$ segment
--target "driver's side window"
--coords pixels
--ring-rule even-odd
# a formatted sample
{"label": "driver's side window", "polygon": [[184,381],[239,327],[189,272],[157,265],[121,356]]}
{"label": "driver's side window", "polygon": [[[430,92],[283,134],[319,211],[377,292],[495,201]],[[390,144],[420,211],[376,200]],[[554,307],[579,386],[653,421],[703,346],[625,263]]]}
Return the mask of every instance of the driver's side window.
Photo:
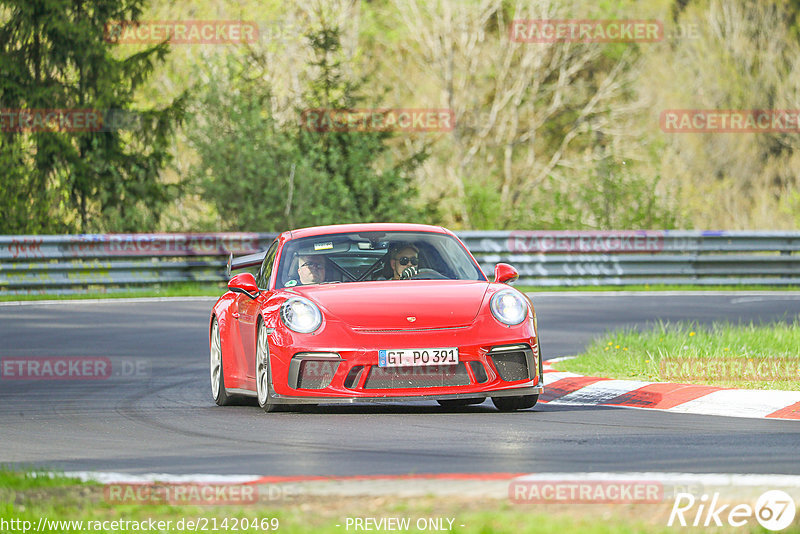
{"label": "driver's side window", "polygon": [[257,286],[262,289],[266,289],[274,266],[274,262],[278,247],[278,242],[276,239],[267,252],[257,275],[256,280]]}

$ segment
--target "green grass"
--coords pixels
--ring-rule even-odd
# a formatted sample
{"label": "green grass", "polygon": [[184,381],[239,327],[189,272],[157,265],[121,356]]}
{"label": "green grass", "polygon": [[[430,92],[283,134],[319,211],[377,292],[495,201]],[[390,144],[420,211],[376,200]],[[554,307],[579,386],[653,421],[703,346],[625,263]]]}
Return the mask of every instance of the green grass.
{"label": "green grass", "polygon": [[[672,501],[655,504],[561,504],[515,505],[504,499],[482,499],[464,496],[402,498],[381,496],[360,497],[297,495],[283,501],[263,501],[249,505],[221,506],[119,505],[107,502],[102,485],[63,478],[0,470],[0,524],[5,521],[6,527],[0,527],[3,532],[23,532],[24,520],[29,522],[29,532],[34,531],[42,518],[52,521],[83,521],[82,530],[77,524],[46,527],[37,532],[99,532],[120,533],[148,531],[109,523],[98,528],[88,528],[87,522],[131,521],[164,521],[167,528],[150,532],[184,532],[176,528],[180,521],[204,521],[210,532],[215,520],[220,527],[227,517],[229,533],[236,517],[240,527],[236,532],[261,532],[338,534],[357,531],[352,526],[346,530],[346,518],[409,518],[412,526],[404,532],[434,532],[416,529],[416,520],[427,518],[452,518],[454,534],[510,534],[579,532],[588,534],[650,532],[676,532],[666,526]],[[276,529],[261,529],[260,522],[276,518],[280,526]],[[758,532],[757,525],[753,522],[735,532]],[[784,532],[799,533],[800,529],[797,522]],[[249,528],[241,528],[241,519],[247,519]],[[259,528],[252,528],[252,522],[259,523]]]}
{"label": "green grass", "polygon": [[69,486],[82,483],[80,480],[63,476],[57,473],[34,470],[28,471],[21,471],[5,469],[0,468],[0,488],[6,489],[23,490],[34,488],[48,488]]}
{"label": "green grass", "polygon": [[727,387],[755,389],[800,390],[800,317],[791,323],[737,325],[728,323],[715,323],[710,326],[699,326],[693,323],[660,323],[650,330],[642,332],[635,329],[625,329],[610,333],[596,340],[580,356],[556,364],[557,369],[589,376],[600,376],[620,379],[705,384]]}

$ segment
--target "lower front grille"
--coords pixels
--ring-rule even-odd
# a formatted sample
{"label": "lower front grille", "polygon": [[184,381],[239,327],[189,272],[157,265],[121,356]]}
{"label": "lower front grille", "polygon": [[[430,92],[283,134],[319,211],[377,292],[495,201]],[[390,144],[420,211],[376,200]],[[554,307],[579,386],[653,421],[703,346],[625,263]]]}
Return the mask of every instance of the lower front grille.
{"label": "lower front grille", "polygon": [[340,362],[306,360],[301,362],[298,378],[297,389],[323,389],[329,386]]}
{"label": "lower front grille", "polygon": [[294,356],[290,362],[288,370],[288,387],[295,389],[312,389],[317,390],[327,388],[331,383],[333,378],[336,373],[341,361],[337,353],[299,353]]}
{"label": "lower front grille", "polygon": [[502,380],[507,381],[512,381],[527,380],[531,378],[529,374],[528,363],[526,352],[520,351],[506,352],[494,354],[490,354],[496,369]]}
{"label": "lower front grille", "polygon": [[470,380],[466,367],[463,362],[456,365],[438,366],[398,367],[381,368],[376,366],[372,367],[364,385],[364,389],[424,388],[457,386],[470,385]]}

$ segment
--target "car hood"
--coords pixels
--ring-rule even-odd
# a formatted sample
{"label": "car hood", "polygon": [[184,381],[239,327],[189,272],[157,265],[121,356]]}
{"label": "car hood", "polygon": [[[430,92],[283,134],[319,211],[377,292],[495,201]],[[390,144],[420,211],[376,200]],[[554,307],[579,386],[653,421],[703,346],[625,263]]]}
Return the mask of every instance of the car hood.
{"label": "car hood", "polygon": [[402,329],[443,328],[470,325],[479,312],[489,284],[481,281],[429,280],[408,280],[404,281],[377,281],[361,283],[345,283],[294,288],[296,292],[316,302],[327,316],[337,318],[354,329]]}

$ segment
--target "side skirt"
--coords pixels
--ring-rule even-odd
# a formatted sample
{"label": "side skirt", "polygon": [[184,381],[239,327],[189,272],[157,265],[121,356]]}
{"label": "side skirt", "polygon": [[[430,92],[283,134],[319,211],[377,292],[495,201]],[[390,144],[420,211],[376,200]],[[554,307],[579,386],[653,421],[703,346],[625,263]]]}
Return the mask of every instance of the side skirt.
{"label": "side skirt", "polygon": [[237,395],[252,397],[256,397],[257,395],[258,394],[254,391],[244,389],[236,388],[228,388],[227,391],[232,394]]}

